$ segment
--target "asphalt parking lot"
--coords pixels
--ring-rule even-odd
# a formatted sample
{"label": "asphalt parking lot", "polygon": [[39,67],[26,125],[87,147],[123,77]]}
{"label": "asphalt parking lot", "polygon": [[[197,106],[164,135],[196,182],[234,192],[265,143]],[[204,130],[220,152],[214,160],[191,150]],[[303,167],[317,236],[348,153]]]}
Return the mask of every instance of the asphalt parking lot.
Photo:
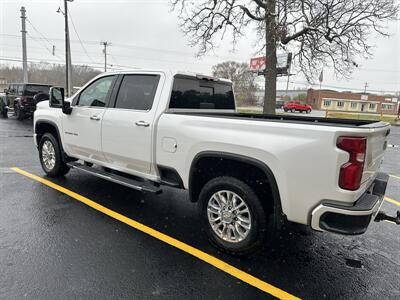
{"label": "asphalt parking lot", "polygon": [[[44,178],[32,138],[32,120],[21,121],[0,119],[0,299],[114,299],[269,299],[279,295],[309,299],[400,299],[400,227],[388,222],[372,223],[365,235],[352,237],[314,232],[302,226],[290,226],[275,249],[268,249],[248,258],[236,258],[220,253],[209,244],[199,225],[196,204],[190,203],[185,192],[168,189],[158,196],[144,194],[73,170],[62,180],[50,180],[58,186],[49,186],[31,176],[26,176],[15,171],[13,167]],[[381,169],[392,175],[386,194],[393,200],[384,202],[383,209],[392,214],[400,207],[400,147],[389,147]],[[400,145],[400,127],[392,127],[389,144]],[[102,206],[117,214],[106,215]],[[188,251],[180,242],[193,246]],[[166,243],[169,237],[176,238],[170,244]],[[82,200],[91,199],[92,207]]]}

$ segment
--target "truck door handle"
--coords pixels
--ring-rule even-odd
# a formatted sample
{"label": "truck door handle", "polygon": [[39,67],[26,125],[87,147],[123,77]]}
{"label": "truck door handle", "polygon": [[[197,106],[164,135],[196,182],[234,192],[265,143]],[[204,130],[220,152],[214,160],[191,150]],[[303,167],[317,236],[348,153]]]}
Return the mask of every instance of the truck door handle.
{"label": "truck door handle", "polygon": [[99,121],[100,119],[101,118],[96,115],[94,115],[89,117],[91,118],[89,119]]}
{"label": "truck door handle", "polygon": [[138,121],[135,123],[137,126],[148,127],[149,127],[150,124],[144,121]]}

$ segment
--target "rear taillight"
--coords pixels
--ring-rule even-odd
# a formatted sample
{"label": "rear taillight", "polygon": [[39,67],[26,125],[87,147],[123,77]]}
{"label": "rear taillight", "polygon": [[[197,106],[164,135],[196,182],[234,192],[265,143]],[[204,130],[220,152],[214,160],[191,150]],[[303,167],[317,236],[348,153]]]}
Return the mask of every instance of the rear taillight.
{"label": "rear taillight", "polygon": [[28,99],[26,96],[22,96],[20,97],[21,103],[26,103]]}
{"label": "rear taillight", "polygon": [[367,141],[365,137],[339,137],[337,140],[337,147],[349,153],[349,159],[346,163],[341,166],[339,178],[339,184],[340,188],[348,190],[356,190],[360,187],[361,181],[364,165],[365,160],[366,148]]}

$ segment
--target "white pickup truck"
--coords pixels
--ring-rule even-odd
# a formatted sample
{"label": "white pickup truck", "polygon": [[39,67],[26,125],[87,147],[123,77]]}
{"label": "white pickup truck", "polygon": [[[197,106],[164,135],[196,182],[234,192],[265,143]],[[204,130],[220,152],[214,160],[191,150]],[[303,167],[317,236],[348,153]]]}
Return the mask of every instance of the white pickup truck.
{"label": "white pickup truck", "polygon": [[188,190],[191,201],[200,203],[204,225],[212,242],[220,248],[230,253],[243,254],[253,251],[265,242],[271,242],[285,220],[308,225],[315,230],[347,234],[362,234],[378,213],[385,193],[388,175],[378,172],[385,150],[390,129],[387,123],[379,122],[276,115],[250,115],[236,112],[232,83],[227,80],[200,75],[162,70],[137,70],[130,72],[104,73],[90,81],[69,99],[64,100],[63,88],[52,88],[49,101],[39,103],[34,116],[34,138],[44,172],[51,177],[64,176],[71,167],[144,192],[159,193],[165,185]]}

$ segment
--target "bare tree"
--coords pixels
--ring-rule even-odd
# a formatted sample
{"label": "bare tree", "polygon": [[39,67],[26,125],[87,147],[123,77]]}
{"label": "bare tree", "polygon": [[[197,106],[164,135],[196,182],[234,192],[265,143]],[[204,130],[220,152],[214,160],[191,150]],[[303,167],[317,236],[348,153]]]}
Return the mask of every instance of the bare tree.
{"label": "bare tree", "polygon": [[266,56],[264,113],[274,113],[276,98],[276,55],[278,49],[293,52],[296,66],[310,82],[320,70],[322,66],[332,66],[337,73],[349,77],[353,68],[357,66],[357,59],[361,56],[371,56],[371,46],[367,41],[370,35],[374,33],[386,36],[385,27],[386,22],[396,18],[399,8],[394,0],[195,0],[171,0],[174,10],[178,11],[182,22],[182,30],[190,37],[190,45],[199,45],[199,56],[215,48],[215,39],[223,39],[226,34],[230,34],[234,45],[246,33],[245,29],[250,27],[256,30],[259,36],[261,50]]}
{"label": "bare tree", "polygon": [[255,82],[255,77],[250,71],[248,63],[241,63],[233,61],[226,61],[212,67],[213,76],[230,79],[233,83],[236,101],[239,106],[248,105],[255,105],[257,101],[256,93],[257,91],[257,86]]}

